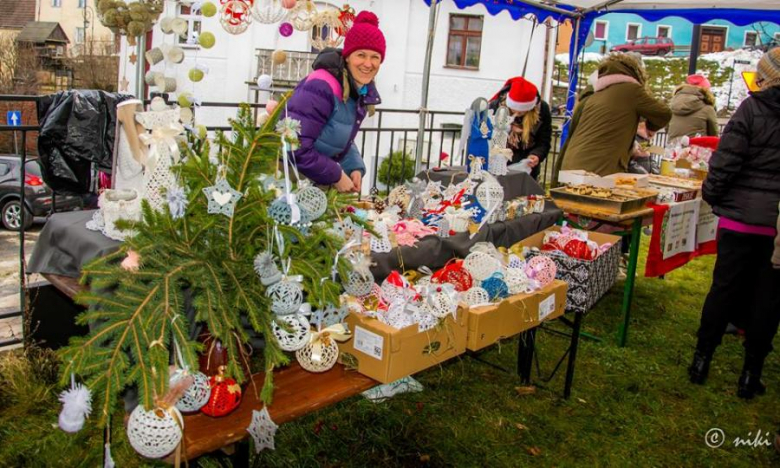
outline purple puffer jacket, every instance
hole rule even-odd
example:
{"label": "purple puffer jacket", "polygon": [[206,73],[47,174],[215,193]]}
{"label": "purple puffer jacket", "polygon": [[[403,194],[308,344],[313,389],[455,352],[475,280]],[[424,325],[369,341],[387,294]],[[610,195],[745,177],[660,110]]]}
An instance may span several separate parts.
{"label": "purple puffer jacket", "polygon": [[287,104],[288,116],[301,122],[300,145],[293,155],[297,169],[305,176],[320,185],[332,185],[340,180],[342,172],[349,174],[356,170],[365,173],[365,167],[359,153],[353,143],[360,126],[367,114],[367,106],[381,103],[374,83],[368,84],[364,95],[354,94],[344,102],[342,95],[341,79],[324,68],[318,68],[298,84]]}

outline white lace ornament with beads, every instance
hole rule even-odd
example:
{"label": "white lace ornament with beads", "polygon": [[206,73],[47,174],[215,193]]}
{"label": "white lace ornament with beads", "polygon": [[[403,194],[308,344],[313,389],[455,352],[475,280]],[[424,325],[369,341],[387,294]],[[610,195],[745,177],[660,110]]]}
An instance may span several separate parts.
{"label": "white lace ornament with beads", "polygon": [[[164,212],[168,205],[165,193],[168,188],[178,185],[175,175],[171,172],[171,166],[178,163],[178,150],[172,150],[172,144],[177,144],[172,136],[166,142],[153,139],[148,152],[149,158],[144,175],[144,196],[154,210]],[[168,110],[136,113],[136,120],[154,134],[155,130],[165,129],[173,134],[177,130],[182,129],[179,123],[180,116],[179,107]]]}
{"label": "white lace ornament with beads", "polygon": [[211,389],[208,377],[201,372],[190,373],[182,369],[178,369],[171,378],[170,385],[171,387],[178,381],[190,375],[193,377],[193,383],[187,389],[180,399],[176,403],[176,408],[183,412],[188,413],[199,411],[209,400],[211,393]]}
{"label": "white lace ornament with beads", "polygon": [[314,351],[314,343],[308,343],[302,348],[296,351],[296,358],[300,365],[306,370],[310,372],[317,373],[324,372],[331,369],[337,362],[339,351],[336,341],[333,339],[328,339],[322,343],[320,359],[316,360],[313,355]]}
{"label": "white lace ornament with beads", "polygon": [[506,269],[504,276],[504,280],[508,286],[509,294],[513,295],[520,294],[527,294],[533,292],[533,287],[532,283],[527,276],[524,270],[520,268],[510,268],[512,267]]}
{"label": "white lace ornament with beads", "polygon": [[132,447],[141,455],[148,458],[161,458],[173,452],[181,441],[183,433],[183,417],[177,408],[171,406],[167,411],[159,408],[147,412],[140,403],[130,415],[127,425],[127,437]]}

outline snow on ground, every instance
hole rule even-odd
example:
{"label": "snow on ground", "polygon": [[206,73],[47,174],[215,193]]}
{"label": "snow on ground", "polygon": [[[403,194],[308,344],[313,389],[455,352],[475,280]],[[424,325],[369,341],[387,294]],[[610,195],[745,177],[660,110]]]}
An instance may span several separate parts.
{"label": "snow on ground", "polygon": [[[598,53],[590,52],[586,52],[584,55],[584,62],[596,62],[600,61],[603,57],[603,55]],[[569,57],[568,53],[562,53],[560,54],[556,54],[555,59],[556,62],[559,62],[567,66],[569,65]]]}
{"label": "snow on ground", "polygon": [[[758,51],[751,51],[743,49],[732,51],[727,51],[708,54],[704,54],[700,58],[705,60],[718,62],[719,68],[724,69],[728,67],[734,67],[733,81],[731,83],[727,82],[720,86],[713,86],[711,90],[716,99],[716,108],[721,109],[727,107],[730,101],[732,109],[736,109],[740,104],[748,95],[749,90],[745,84],[741,74],[744,71],[755,71],[758,61],[764,52]],[[735,60],[739,61],[750,62],[748,63],[735,63]]]}

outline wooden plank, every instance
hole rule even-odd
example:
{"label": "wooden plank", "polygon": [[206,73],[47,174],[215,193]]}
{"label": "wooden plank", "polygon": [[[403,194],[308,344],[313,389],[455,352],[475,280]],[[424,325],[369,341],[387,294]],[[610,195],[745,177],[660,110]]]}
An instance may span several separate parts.
{"label": "wooden plank", "polygon": [[[332,405],[371,388],[379,383],[355,371],[347,370],[341,363],[325,373],[311,373],[304,370],[295,362],[289,366],[274,372],[274,399],[268,410],[272,420],[280,425],[325,407]],[[239,407],[226,417],[214,418],[201,413],[184,416],[184,442],[182,458],[189,460],[242,440],[249,435],[246,431],[251,422],[253,410],[260,410],[263,406],[258,397],[264,380],[264,373],[254,374],[251,382],[245,387],[243,398]],[[173,464],[173,456],[169,456],[166,461]]]}
{"label": "wooden plank", "polygon": [[575,202],[564,200],[555,200],[556,205],[567,214],[573,214],[587,217],[596,220],[606,221],[614,223],[624,223],[628,221],[632,221],[637,218],[643,218],[652,216],[653,212],[653,208],[644,208],[627,213],[618,214],[605,212],[595,207]]}
{"label": "wooden plank", "polygon": [[72,299],[79,293],[87,289],[86,286],[79,284],[78,279],[60,275],[44,273],[41,275],[55,287],[66,295]]}

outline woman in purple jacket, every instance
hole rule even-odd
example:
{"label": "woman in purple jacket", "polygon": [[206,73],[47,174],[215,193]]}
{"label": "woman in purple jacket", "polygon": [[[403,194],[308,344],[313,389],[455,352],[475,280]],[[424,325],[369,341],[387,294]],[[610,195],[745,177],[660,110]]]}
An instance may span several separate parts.
{"label": "woman in purple jacket", "polygon": [[367,114],[373,114],[374,106],[381,102],[374,83],[374,79],[385,56],[386,44],[384,36],[378,27],[378,18],[372,13],[364,10],[357,17],[345,39],[343,51],[336,49],[326,49],[321,52],[313,64],[314,71],[298,84],[288,102],[288,116],[301,121],[300,145],[293,155],[295,164],[300,173],[319,185],[332,185],[340,192],[359,192],[365,171],[365,165],[354,141],[360,126]]}

